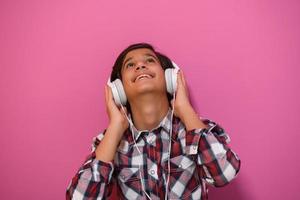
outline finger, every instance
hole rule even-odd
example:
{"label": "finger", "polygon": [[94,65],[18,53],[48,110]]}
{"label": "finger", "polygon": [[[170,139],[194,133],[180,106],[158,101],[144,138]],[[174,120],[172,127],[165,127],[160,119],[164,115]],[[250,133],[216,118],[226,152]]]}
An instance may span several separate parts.
{"label": "finger", "polygon": [[106,85],[106,104],[108,108],[109,106],[110,110],[114,105],[113,97],[112,96],[112,92],[110,86]]}
{"label": "finger", "polygon": [[107,85],[105,85],[105,101],[107,104],[108,100],[108,94],[106,93],[108,93],[107,89]]}
{"label": "finger", "polygon": [[107,90],[108,100],[111,101],[113,100],[112,90],[111,87],[107,86]]}
{"label": "finger", "polygon": [[187,85],[183,72],[181,72],[181,78],[184,89],[185,87],[186,93],[188,89],[187,86]]}
{"label": "finger", "polygon": [[177,78],[177,82],[178,86],[180,86],[184,83],[182,83],[181,70],[179,70]]}
{"label": "finger", "polygon": [[182,84],[182,86],[187,96],[189,96],[188,87],[186,82],[184,76],[183,72],[181,71],[180,77]]}
{"label": "finger", "polygon": [[108,96],[108,87],[109,86],[105,85],[105,101],[106,111],[109,117],[110,116],[109,112],[110,113],[109,111],[110,109],[109,110]]}
{"label": "finger", "polygon": [[186,81],[184,74],[182,75],[183,77],[184,86],[188,94],[188,83]]}
{"label": "finger", "polygon": [[186,87],[186,82],[184,76],[183,71],[181,71],[181,78],[184,86]]}

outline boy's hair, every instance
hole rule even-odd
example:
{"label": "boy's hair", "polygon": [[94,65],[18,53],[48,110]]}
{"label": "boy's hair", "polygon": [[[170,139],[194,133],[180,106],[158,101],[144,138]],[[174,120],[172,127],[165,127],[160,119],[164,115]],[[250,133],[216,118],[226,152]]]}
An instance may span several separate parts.
{"label": "boy's hair", "polygon": [[[110,75],[111,82],[117,79],[118,77],[121,81],[122,80],[121,71],[124,59],[129,52],[136,49],[146,48],[151,50],[157,56],[162,67],[165,71],[168,68],[174,68],[174,65],[173,67],[172,62],[168,57],[161,53],[155,50],[151,44],[147,43],[136,43],[129,46],[120,53],[115,62],[112,69],[111,76]],[[127,103],[126,108],[127,106],[127,110],[131,113],[131,111],[129,103]],[[171,95],[167,93],[168,98],[169,102],[171,101],[172,97]]]}

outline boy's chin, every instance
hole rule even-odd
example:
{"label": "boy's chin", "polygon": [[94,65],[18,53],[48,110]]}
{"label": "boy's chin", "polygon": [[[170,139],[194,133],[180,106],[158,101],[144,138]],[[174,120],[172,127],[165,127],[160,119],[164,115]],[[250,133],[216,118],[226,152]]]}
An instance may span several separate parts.
{"label": "boy's chin", "polygon": [[140,94],[148,93],[151,92],[149,93],[154,92],[154,94],[156,90],[157,90],[153,84],[143,84],[139,85],[136,85],[135,89],[134,87],[135,93]]}
{"label": "boy's chin", "polygon": [[132,94],[132,98],[135,98],[133,99],[149,95],[161,95],[165,92],[163,90],[152,87],[141,87],[136,89],[135,94]]}

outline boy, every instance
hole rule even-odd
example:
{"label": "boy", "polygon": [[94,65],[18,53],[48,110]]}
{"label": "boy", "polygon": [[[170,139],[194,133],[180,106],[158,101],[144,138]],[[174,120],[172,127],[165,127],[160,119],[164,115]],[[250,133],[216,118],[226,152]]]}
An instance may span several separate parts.
{"label": "boy", "polygon": [[[105,86],[106,108],[110,121],[107,128],[94,139],[92,151],[84,163],[73,178],[68,187],[66,197],[68,199],[107,199],[111,193],[112,186],[116,184],[121,199],[207,199],[207,192],[206,183],[218,187],[225,185],[235,178],[240,168],[240,158],[228,147],[229,137],[219,125],[211,120],[199,118],[189,101],[187,88],[183,74],[181,70],[177,74],[176,98],[171,101],[172,97],[166,91],[165,69],[173,67],[169,58],[158,52],[148,43],[139,43],[128,46],[118,57],[113,68],[111,78],[112,82],[117,78],[121,79],[128,102],[125,109],[116,105],[110,86]],[[170,109],[173,105],[174,110]]]}

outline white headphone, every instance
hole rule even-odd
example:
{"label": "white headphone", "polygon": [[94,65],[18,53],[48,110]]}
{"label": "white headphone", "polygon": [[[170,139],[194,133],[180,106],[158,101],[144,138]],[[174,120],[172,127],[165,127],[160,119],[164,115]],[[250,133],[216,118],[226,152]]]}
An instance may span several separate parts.
{"label": "white headphone", "polygon": [[[123,85],[120,79],[117,79],[112,82],[111,83],[110,77],[107,83],[111,88],[113,97],[113,98],[118,107],[122,105],[125,106],[127,102],[127,99]],[[177,74],[180,69],[172,60],[172,66],[173,64],[174,68],[169,68],[165,70],[166,89],[169,94],[173,94],[176,90],[177,86]]]}

